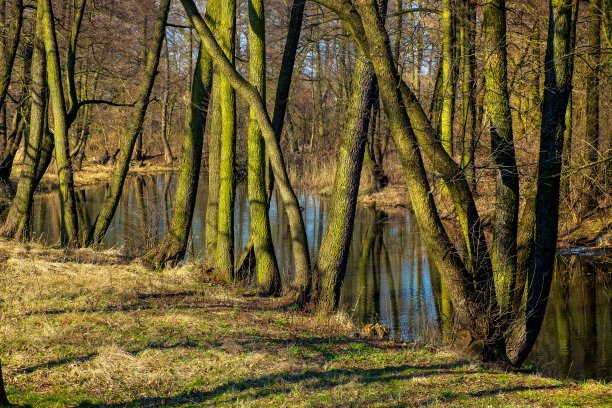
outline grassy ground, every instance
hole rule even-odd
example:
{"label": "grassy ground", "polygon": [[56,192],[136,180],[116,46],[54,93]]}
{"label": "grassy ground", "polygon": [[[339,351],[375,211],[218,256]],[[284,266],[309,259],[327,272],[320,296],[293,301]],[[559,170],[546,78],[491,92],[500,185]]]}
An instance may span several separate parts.
{"label": "grassy ground", "polygon": [[67,252],[0,241],[0,295],[1,299],[0,354],[10,399],[19,405],[49,407],[70,406],[86,407],[301,406],[606,406],[612,406],[612,386],[595,382],[578,383],[554,380],[527,373],[508,373],[489,365],[484,365],[447,348],[357,338],[347,318],[318,319],[294,310],[280,309],[281,300],[257,298],[247,291],[237,291],[215,285],[194,264],[159,272],[152,272],[112,251],[96,252],[86,249]]}

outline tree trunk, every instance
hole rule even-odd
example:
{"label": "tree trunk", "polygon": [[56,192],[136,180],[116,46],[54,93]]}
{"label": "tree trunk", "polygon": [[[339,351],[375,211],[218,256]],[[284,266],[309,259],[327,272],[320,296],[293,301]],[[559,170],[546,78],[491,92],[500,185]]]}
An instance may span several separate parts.
{"label": "tree trunk", "polygon": [[476,125],[476,57],[475,53],[476,29],[476,3],[472,0],[458,1],[458,4],[462,5],[460,10],[460,37],[461,59],[462,87],[462,113],[461,146],[461,165],[465,173],[472,192],[476,192],[475,159]]}
{"label": "tree trunk", "polygon": [[151,260],[157,268],[162,268],[168,264],[173,265],[182,260],[186,251],[194,210],[200,171],[204,132],[212,81],[212,62],[208,53],[200,48],[194,75],[194,82],[192,86],[191,100],[187,117],[186,130],[182,151],[179,180],[176,188],[172,219],[168,229],[158,246],[147,254],[147,258]]}
{"label": "tree trunk", "polygon": [[361,52],[358,57],[353,75],[352,92],[347,111],[346,124],[343,131],[331,202],[325,229],[313,275],[313,295],[317,310],[324,314],[331,314],[338,305],[341,287],[345,273],[354,222],[355,211],[369,122],[372,112],[372,104],[375,93],[375,77],[372,65]]}
{"label": "tree trunk", "polygon": [[166,165],[170,165],[174,160],[169,142],[168,132],[169,133],[170,118],[168,112],[170,88],[170,62],[168,42],[166,37],[165,45],[166,63],[166,76],[164,97],[162,102],[161,135],[163,144],[165,161]]}
{"label": "tree trunk", "polygon": [[453,133],[454,111],[456,88],[456,84],[455,67],[456,63],[455,58],[455,42],[454,26],[453,22],[455,18],[454,14],[454,1],[450,0],[443,0],[442,5],[443,54],[442,65],[442,82],[441,94],[442,104],[440,126],[440,137],[443,145],[450,157],[453,157]]}
{"label": "tree trunk", "polygon": [[[280,144],[285,115],[291,127],[292,125],[289,112],[287,108],[290,88],[298,44],[301,31],[303,14],[305,5],[305,0],[294,0],[291,8],[290,21],[277,84],[272,124],[276,139]],[[255,263],[250,261],[255,259],[252,235],[250,236],[241,255],[236,269],[242,277],[248,274],[247,270]],[[297,291],[302,293],[302,299],[305,295],[305,289],[310,287],[310,271],[307,271],[305,275],[296,275],[292,284],[293,288],[302,288]],[[266,176],[268,207],[274,188],[274,180],[272,166],[268,157]],[[294,145],[297,146],[297,138]]]}
{"label": "tree trunk", "polygon": [[218,232],[218,213],[219,193],[220,177],[219,173],[220,163],[221,121],[220,100],[220,77],[218,68],[213,67],[212,103],[211,124],[209,133],[208,156],[208,186],[205,235],[205,256],[206,268],[213,269],[216,264],[216,255]]}
{"label": "tree trunk", "polygon": [[[264,140],[261,134],[261,130],[257,123],[256,114],[252,108],[249,125],[248,148],[248,190],[250,206],[250,222],[255,254],[257,273],[257,286],[260,293],[267,295],[281,293],[281,280],[272,240],[268,209],[268,203],[265,178],[266,165]],[[249,28],[250,70],[249,78],[251,84],[257,88],[262,100],[266,101],[266,69],[265,14],[263,0],[249,0]]]}
{"label": "tree trunk", "polygon": [[[600,145],[599,116],[599,77],[600,51],[601,11],[601,0],[590,0],[589,11],[589,18],[587,24],[587,44],[586,61],[587,65],[585,77],[585,104],[586,108],[585,123],[585,131],[584,164],[591,163],[597,161],[601,154],[600,149],[604,146]],[[597,202],[598,190],[597,186],[598,178],[597,166],[592,166],[587,169],[583,178],[583,202],[581,208],[581,215],[586,216],[597,208]]]}
{"label": "tree trunk", "polygon": [[165,26],[169,10],[170,0],[161,0],[148,56],[143,80],[140,86],[138,97],[130,120],[130,124],[126,132],[112,178],[110,192],[103,203],[95,223],[89,234],[87,243],[97,245],[103,240],[115,212],[120,198],[134,148],[137,139],[142,130],[142,126],[156,74],[165,31]]}
{"label": "tree trunk", "polygon": [[43,0],[43,36],[45,47],[47,71],[47,79],[54,122],[55,155],[59,174],[59,187],[62,204],[62,245],[78,246],[78,222],[74,192],[72,163],[70,157],[68,134],[67,112],[65,104],[59,56],[55,32],[55,26],[51,0]]}
{"label": "tree trunk", "polygon": [[486,55],[485,72],[486,83],[485,92],[485,107],[490,120],[491,147],[496,169],[496,191],[493,239],[491,254],[497,294],[503,318],[508,320],[511,310],[511,297],[514,289],[516,276],[517,237],[519,201],[519,184],[512,129],[512,120],[507,82],[506,17],[505,0],[494,0],[483,4],[483,26]]}
{"label": "tree trunk", "polygon": [[5,389],[2,371],[1,362],[0,365],[0,407],[7,407],[11,406],[11,404],[8,399]]}
{"label": "tree trunk", "polygon": [[[226,76],[221,72],[220,84],[221,126],[220,166],[219,171],[220,175],[218,215],[218,231],[216,255],[216,275],[225,282],[233,282],[235,278],[234,271],[234,204],[235,196],[236,128],[236,107],[235,92]],[[219,44],[233,67],[235,58],[236,8],[236,0],[228,0],[220,9],[218,38]]]}

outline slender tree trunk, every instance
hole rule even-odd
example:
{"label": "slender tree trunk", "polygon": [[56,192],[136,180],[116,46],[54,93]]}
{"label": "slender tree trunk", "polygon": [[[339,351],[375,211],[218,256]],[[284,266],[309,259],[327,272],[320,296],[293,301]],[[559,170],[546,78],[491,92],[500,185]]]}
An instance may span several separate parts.
{"label": "slender tree trunk", "polygon": [[204,131],[212,82],[212,62],[208,53],[200,48],[194,75],[194,81],[192,88],[191,101],[188,112],[185,137],[183,143],[179,179],[175,194],[172,218],[168,229],[159,245],[148,253],[147,258],[151,259],[157,268],[161,268],[168,264],[173,265],[182,260],[186,251],[194,210],[200,171]]}
{"label": "slender tree trunk", "polygon": [[486,111],[490,119],[491,147],[496,167],[496,191],[493,242],[491,255],[498,298],[503,316],[508,319],[511,311],[511,298],[515,284],[517,265],[517,237],[519,206],[519,182],[515,156],[509,95],[507,85],[506,17],[505,0],[494,0],[483,4],[483,27],[486,57],[485,70],[486,85],[485,90]]}
{"label": "slender tree trunk", "polygon": [[456,63],[455,58],[455,43],[454,26],[453,22],[455,18],[454,13],[454,0],[443,0],[442,5],[443,48],[442,71],[442,84],[441,93],[442,105],[440,125],[440,136],[443,145],[448,154],[453,158],[453,132],[454,110],[456,87],[455,67]]}
{"label": "slender tree trunk", "polygon": [[461,146],[461,165],[464,170],[472,192],[476,191],[475,161],[476,121],[476,59],[475,52],[476,30],[476,3],[472,0],[459,0],[457,4],[462,4],[460,14],[460,37],[461,59],[462,87],[462,123]]}
{"label": "slender tree trunk", "polygon": [[375,91],[375,77],[372,65],[361,52],[357,60],[353,75],[352,92],[347,111],[346,124],[343,131],[331,202],[325,229],[313,275],[314,300],[320,313],[331,314],[338,305],[341,287],[345,273],[354,222],[355,211],[369,122],[372,112],[371,108]]}
{"label": "slender tree trunk", "polygon": [[383,164],[383,158],[384,156],[380,132],[381,123],[380,122],[380,106],[378,88],[375,81],[372,101],[368,135],[364,158],[364,161],[371,175],[373,182],[373,192],[378,192],[385,188],[388,183],[388,178],[385,174]]}
{"label": "slender tree trunk", "polygon": [[[585,123],[585,131],[584,164],[597,161],[601,153],[599,122],[599,69],[601,49],[601,40],[600,35],[602,18],[601,17],[601,0],[590,0],[589,11],[589,18],[587,24],[587,44],[586,61],[587,65],[585,79],[585,104],[586,108]],[[597,171],[597,166],[591,166],[585,173],[583,180],[583,202],[581,208],[581,215],[586,216],[597,208],[597,184],[598,180]]]}
{"label": "slender tree trunk", "polygon": [[168,134],[169,128],[169,123],[170,119],[168,115],[169,98],[170,90],[170,62],[168,40],[166,35],[165,47],[166,61],[166,67],[165,90],[162,105],[162,118],[161,135],[163,144],[165,161],[166,165],[170,165],[174,160],[170,146]]}
{"label": "slender tree trunk", "polygon": [[216,255],[218,232],[218,223],[219,219],[218,214],[220,175],[219,174],[220,163],[221,129],[220,90],[220,77],[218,68],[214,67],[213,70],[212,103],[211,124],[209,134],[208,177],[208,186],[205,235],[205,252],[206,268],[213,269],[216,264]]}
{"label": "slender tree trunk", "polygon": [[62,239],[62,244],[72,246],[78,245],[78,222],[74,192],[73,172],[69,149],[67,113],[65,104],[59,56],[55,32],[55,26],[51,0],[44,0],[43,5],[43,35],[45,46],[47,73],[47,80],[49,87],[50,99],[54,122],[55,155],[59,174],[59,187],[62,204],[62,222],[64,227],[62,231],[65,235]]}
{"label": "slender tree trunk", "polygon": [[[235,92],[226,76],[222,72],[220,80],[220,98],[222,127],[221,132],[219,201],[216,270],[218,277],[227,282],[233,282],[235,278],[234,271],[234,219],[236,142],[236,107]],[[235,53],[236,18],[236,0],[229,0],[220,9],[218,38],[219,44],[232,65],[234,65]]]}
{"label": "slender tree trunk", "polygon": [[[259,291],[263,294],[279,294],[281,289],[281,280],[272,240],[266,191],[265,173],[266,169],[265,150],[264,140],[257,122],[256,114],[252,109],[249,126],[248,153],[249,168],[248,177],[248,188],[250,207],[250,222],[254,245],[257,273],[257,284]],[[265,13],[263,0],[249,0],[249,13],[250,83],[257,88],[262,100],[266,101],[266,65],[265,28]]]}
{"label": "slender tree trunk", "polygon": [[88,237],[87,243],[97,245],[103,240],[117,207],[121,194],[136,140],[141,131],[152,88],[157,71],[165,30],[165,26],[169,10],[170,0],[161,0],[147,61],[143,80],[140,86],[139,93],[130,121],[130,125],[126,132],[115,168],[113,173],[109,195],[105,198],[95,223]]}
{"label": "slender tree trunk", "polygon": [[[4,148],[0,154],[0,184],[10,185],[10,177],[12,172],[14,159],[20,147],[22,139],[28,134],[27,121],[26,119],[30,112],[30,102],[28,98],[31,79],[31,70],[33,47],[31,44],[26,44],[23,57],[23,67],[22,76],[23,80],[18,104],[17,104],[11,125],[11,133],[6,137]],[[8,130],[5,127],[4,131]]]}

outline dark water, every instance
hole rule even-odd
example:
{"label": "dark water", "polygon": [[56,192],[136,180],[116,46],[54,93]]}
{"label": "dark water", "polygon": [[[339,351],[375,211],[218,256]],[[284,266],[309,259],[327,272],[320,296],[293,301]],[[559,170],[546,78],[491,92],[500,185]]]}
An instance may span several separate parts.
{"label": "dark water", "polygon": [[[343,285],[341,299],[342,307],[360,323],[380,322],[390,327],[395,338],[422,341],[441,341],[450,331],[451,306],[439,273],[430,263],[415,220],[411,215],[385,215],[370,209],[358,208],[346,277]],[[540,336],[530,358],[545,374],[562,378],[612,380],[612,261],[611,257],[561,256],[557,257],[557,265],[545,320]],[[128,179],[115,217],[106,238],[105,246],[118,246],[126,253],[136,255],[155,245],[163,234],[169,219],[177,176],[168,174]],[[39,241],[55,243],[59,234],[59,198],[57,194],[37,196],[34,211],[34,228]],[[300,196],[312,255],[317,253],[325,226],[328,201],[306,192]],[[291,253],[288,224],[279,201],[273,199],[270,212],[273,234],[278,260],[285,280],[291,273]],[[105,185],[77,191],[80,225],[91,225],[109,188]],[[206,187],[201,182],[193,225],[188,257],[201,259],[203,255]],[[248,237],[249,207],[245,185],[240,185],[236,197],[236,247],[241,248]]]}

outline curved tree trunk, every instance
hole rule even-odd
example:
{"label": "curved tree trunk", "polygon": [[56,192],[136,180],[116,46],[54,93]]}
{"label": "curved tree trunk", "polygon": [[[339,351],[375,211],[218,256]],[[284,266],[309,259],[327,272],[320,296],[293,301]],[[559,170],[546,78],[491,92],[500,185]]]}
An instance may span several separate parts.
{"label": "curved tree trunk", "polygon": [[118,205],[136,141],[141,131],[155,77],[156,77],[165,30],[165,26],[171,0],[161,0],[148,56],[143,80],[140,86],[138,97],[130,120],[130,124],[126,132],[112,178],[110,192],[104,201],[94,224],[89,234],[87,241],[88,245],[98,245],[104,238]]}
{"label": "curved tree trunk", "polygon": [[[248,191],[250,206],[250,225],[253,238],[257,272],[257,286],[261,294],[279,294],[281,290],[281,280],[272,240],[268,208],[268,200],[266,192],[265,173],[266,166],[264,141],[255,113],[252,109],[249,125],[248,148]],[[263,0],[249,0],[249,26],[250,70],[249,78],[252,85],[256,87],[261,97],[265,102],[266,88],[265,13]]]}
{"label": "curved tree trunk", "polygon": [[199,48],[198,59],[195,70],[185,136],[182,151],[179,180],[176,189],[171,222],[160,244],[146,255],[156,267],[161,268],[168,264],[173,265],[182,260],[186,251],[194,210],[200,173],[203,139],[209,100],[212,83],[212,62],[207,52]]}

